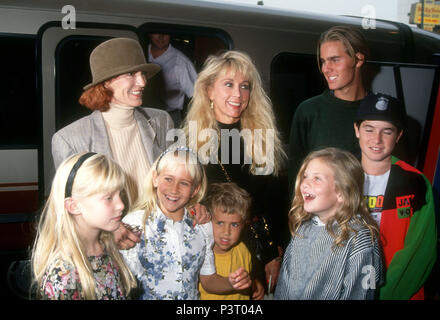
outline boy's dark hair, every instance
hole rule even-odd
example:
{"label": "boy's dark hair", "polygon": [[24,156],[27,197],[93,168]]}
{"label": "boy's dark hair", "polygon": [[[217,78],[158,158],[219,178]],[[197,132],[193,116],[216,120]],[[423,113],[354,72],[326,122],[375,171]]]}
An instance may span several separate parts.
{"label": "boy's dark hair", "polygon": [[243,222],[247,220],[249,216],[249,211],[251,204],[251,198],[248,192],[240,187],[234,183],[214,183],[209,185],[208,189],[208,193],[203,202],[212,216],[217,208],[218,209],[225,213],[232,214],[237,213],[243,218]]}

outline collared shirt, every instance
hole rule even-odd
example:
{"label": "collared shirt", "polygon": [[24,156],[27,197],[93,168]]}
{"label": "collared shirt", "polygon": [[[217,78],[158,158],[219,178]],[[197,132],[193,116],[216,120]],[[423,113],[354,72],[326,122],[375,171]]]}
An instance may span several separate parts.
{"label": "collared shirt", "polygon": [[[193,226],[193,222],[186,209],[182,220],[175,222],[164,215],[160,209],[156,208],[150,215],[147,221],[141,242],[131,249],[121,251],[127,264],[141,285],[141,299],[146,300],[190,300],[199,299],[198,282],[199,274],[208,275],[216,273],[212,248],[213,242],[212,227],[211,223]],[[122,221],[131,225],[142,227],[144,211],[140,210],[128,214]]]}
{"label": "collared shirt", "polygon": [[155,58],[151,54],[151,45],[149,46],[148,51],[149,62],[160,65],[165,84],[165,97],[164,97],[167,111],[182,110],[185,95],[190,99],[193,95],[195,82],[197,77],[197,73],[191,61],[181,52],[170,44],[167,50],[161,55]]}

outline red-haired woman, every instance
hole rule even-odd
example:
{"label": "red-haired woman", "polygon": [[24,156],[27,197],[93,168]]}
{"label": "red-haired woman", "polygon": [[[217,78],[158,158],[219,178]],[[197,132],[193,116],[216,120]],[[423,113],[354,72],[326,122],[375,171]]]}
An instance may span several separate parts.
{"label": "red-haired woman", "polygon": [[166,112],[161,110],[141,107],[142,101],[142,93],[148,79],[155,75],[161,69],[158,65],[146,63],[144,54],[141,47],[137,41],[126,38],[115,38],[102,43],[93,50],[90,57],[90,65],[93,81],[85,87],[79,103],[94,111],[90,115],[82,118],[56,132],[52,139],[52,153],[56,168],[65,159],[75,153],[90,151],[106,155],[115,160],[122,168],[127,175],[129,181],[128,192],[131,200],[135,201],[142,185],[140,181],[146,176],[150,166],[163,150],[167,148],[166,134],[169,129],[173,128],[173,121]]}

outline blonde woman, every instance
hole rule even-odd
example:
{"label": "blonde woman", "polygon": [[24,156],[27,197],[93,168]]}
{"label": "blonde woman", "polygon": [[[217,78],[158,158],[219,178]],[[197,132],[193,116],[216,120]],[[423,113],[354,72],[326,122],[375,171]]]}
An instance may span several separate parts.
{"label": "blonde woman", "polygon": [[[227,51],[219,55],[208,57],[195,83],[194,95],[190,103],[188,114],[184,122],[184,129],[188,145],[198,152],[199,157],[204,164],[209,183],[234,182],[251,194],[253,202],[251,213],[251,219],[258,217],[260,222],[267,226],[270,219],[275,220],[282,215],[275,209],[280,203],[280,192],[276,196],[278,181],[276,177],[280,173],[285,155],[276,125],[271,103],[263,88],[260,76],[253,62],[247,54],[237,51]],[[249,249],[259,258],[260,264],[266,265],[265,276],[261,277],[265,284],[272,276],[272,283],[275,285],[280,266],[279,254],[272,235],[260,235],[260,240],[263,236],[268,239],[256,245],[250,232],[245,232]]]}
{"label": "blonde woman", "polygon": [[292,300],[305,299],[329,300],[362,299],[374,299],[376,287],[382,278],[382,261],[378,244],[378,227],[366,208],[363,192],[364,173],[359,162],[351,153],[335,148],[327,148],[310,153],[305,159],[296,179],[295,195],[289,215],[292,238],[284,256],[280,277],[275,293],[275,298]]}
{"label": "blonde woman", "polygon": [[124,206],[123,199],[130,200],[123,195],[126,187],[126,178],[122,170],[116,163],[104,156],[93,153],[83,153],[70,157],[61,163],[54,178],[50,195],[42,214],[32,255],[32,265],[37,294],[40,299],[61,300],[103,299],[126,299],[132,288],[136,286],[135,279],[125,264],[114,242],[112,234],[120,225]]}

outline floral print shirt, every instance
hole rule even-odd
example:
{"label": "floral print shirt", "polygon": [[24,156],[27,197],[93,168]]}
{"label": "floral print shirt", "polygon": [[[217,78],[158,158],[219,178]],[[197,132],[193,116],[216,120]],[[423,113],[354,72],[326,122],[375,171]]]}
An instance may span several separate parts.
{"label": "floral print shirt", "polygon": [[[61,259],[57,259],[50,265],[43,278],[41,288],[40,286],[41,299],[46,300],[81,300],[85,299],[81,293],[81,284],[76,267],[71,263]],[[123,292],[118,269],[113,261],[105,251],[102,255],[87,257],[93,269],[96,286],[95,289],[97,300],[125,300],[126,298]]]}
{"label": "floral print shirt", "polygon": [[[140,299],[147,300],[192,300],[199,299],[198,283],[200,274],[209,275],[216,273],[212,248],[213,242],[212,227],[211,223],[193,226],[193,221],[186,210],[182,221],[175,222],[164,215],[160,209],[156,208],[150,215],[147,221],[145,232],[141,237],[141,242],[129,250],[120,250],[129,267],[140,283],[141,291]],[[125,223],[143,228],[142,223],[144,210],[129,213],[123,220]]]}

